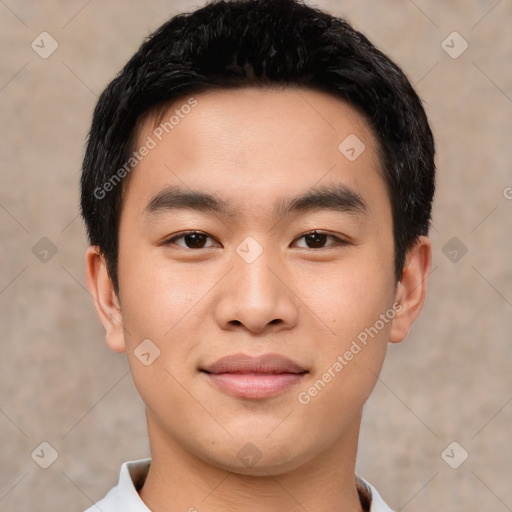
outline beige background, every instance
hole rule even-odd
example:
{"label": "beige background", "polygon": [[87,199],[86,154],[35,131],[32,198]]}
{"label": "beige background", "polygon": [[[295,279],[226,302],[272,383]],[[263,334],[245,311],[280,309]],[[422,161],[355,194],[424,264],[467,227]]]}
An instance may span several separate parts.
{"label": "beige background", "polygon": [[[393,509],[406,511],[512,511],[511,460],[512,379],[511,364],[512,291],[511,247],[512,191],[512,71],[512,4],[509,0],[449,1],[434,0],[338,1],[318,0],[317,4],[347,18],[401,65],[425,102],[437,141],[438,186],[432,234],[434,264],[425,311],[404,343],[390,347],[383,373],[366,407],[361,436],[358,471],[376,486]],[[68,0],[53,1],[0,0],[1,67],[0,72],[1,138],[0,245],[0,440],[0,510],[13,511],[56,510],[83,511],[116,483],[121,462],[149,455],[142,403],[133,385],[124,356],[109,351],[84,282],[85,231],[78,215],[78,180],[84,142],[97,96],[148,34],[173,14],[199,6],[202,2],[169,0],[140,2]],[[48,59],[41,59],[30,44],[42,31],[50,32],[60,46]],[[470,46],[458,59],[451,58],[440,45],[451,32],[458,31]],[[44,236],[51,240],[58,252],[43,263],[31,249]],[[450,452],[452,465],[465,449],[470,457],[457,469],[452,469],[440,455],[453,440],[463,446]],[[444,247],[455,236],[468,250],[458,262],[451,262]],[[55,462],[44,470],[35,461],[49,460],[50,449],[37,447],[45,440],[59,453]]]}

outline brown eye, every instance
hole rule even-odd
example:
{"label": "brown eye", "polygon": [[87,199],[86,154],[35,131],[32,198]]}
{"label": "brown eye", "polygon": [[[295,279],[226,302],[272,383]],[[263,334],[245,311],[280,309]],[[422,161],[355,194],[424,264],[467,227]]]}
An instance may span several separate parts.
{"label": "brown eye", "polygon": [[[333,235],[316,231],[312,231],[301,236],[296,240],[304,239],[306,242],[306,248],[315,249],[323,248],[333,246],[337,246],[346,244],[347,242]],[[329,238],[334,240],[336,242],[326,245],[328,246],[324,245]]]}
{"label": "brown eye", "polygon": [[[169,245],[173,244],[182,247],[192,249],[201,249],[206,247],[213,247],[211,246],[205,246],[206,241],[211,237],[207,234],[195,231],[188,232],[184,232],[169,239],[165,243],[165,245]],[[179,244],[175,242],[180,239],[184,239],[185,245]]]}
{"label": "brown eye", "polygon": [[315,232],[304,236],[306,242],[310,248],[316,248],[320,247],[324,245],[327,238],[327,235],[320,233]]}

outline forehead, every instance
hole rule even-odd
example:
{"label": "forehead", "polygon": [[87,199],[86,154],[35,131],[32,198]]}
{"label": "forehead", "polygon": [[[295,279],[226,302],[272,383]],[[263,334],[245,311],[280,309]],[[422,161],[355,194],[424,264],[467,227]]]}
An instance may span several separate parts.
{"label": "forehead", "polygon": [[376,140],[363,115],[345,102],[329,93],[306,88],[292,87],[273,89],[248,87],[240,89],[212,90],[195,95],[178,97],[163,113],[149,115],[140,123],[134,150],[140,152],[145,145],[150,148],[133,169],[124,202],[136,208],[141,214],[149,199],[170,185],[211,193],[228,203],[240,214],[277,211],[275,206],[280,197],[298,194],[316,186],[341,184],[360,192],[361,196],[386,195],[385,185],[379,171],[380,167]]}

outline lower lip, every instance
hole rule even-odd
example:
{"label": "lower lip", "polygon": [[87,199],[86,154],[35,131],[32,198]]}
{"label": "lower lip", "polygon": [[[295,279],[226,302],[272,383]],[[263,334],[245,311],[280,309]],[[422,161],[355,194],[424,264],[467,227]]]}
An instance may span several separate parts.
{"label": "lower lip", "polygon": [[225,392],[232,395],[243,398],[259,399],[271,397],[277,395],[286,389],[300,382],[304,374],[282,373],[284,374],[249,374],[231,373],[209,374],[205,373],[211,382]]}

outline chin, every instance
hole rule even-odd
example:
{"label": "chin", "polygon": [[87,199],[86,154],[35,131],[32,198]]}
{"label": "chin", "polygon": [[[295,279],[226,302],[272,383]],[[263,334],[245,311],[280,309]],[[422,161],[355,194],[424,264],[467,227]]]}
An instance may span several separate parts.
{"label": "chin", "polygon": [[208,454],[204,461],[218,468],[239,475],[259,477],[278,476],[296,470],[313,458],[316,452],[312,447],[304,452],[300,452],[300,447],[295,443],[287,442],[287,446],[280,446],[274,442],[270,444],[268,440],[260,440],[255,443],[248,441],[232,447],[226,446],[222,451]]}

